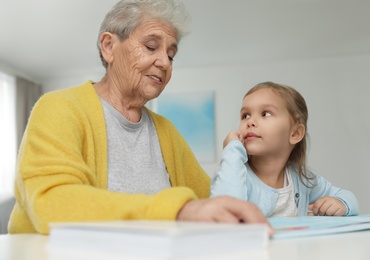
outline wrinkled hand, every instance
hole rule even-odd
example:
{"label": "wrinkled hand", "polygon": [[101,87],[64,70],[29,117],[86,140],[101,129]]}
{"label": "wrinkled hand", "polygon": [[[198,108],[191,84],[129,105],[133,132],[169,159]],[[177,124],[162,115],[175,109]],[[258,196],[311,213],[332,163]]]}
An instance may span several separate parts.
{"label": "wrinkled hand", "polygon": [[346,212],[346,207],[343,203],[343,202],[335,198],[328,196],[326,196],[319,199],[314,203],[310,205],[309,204],[308,211],[309,211],[308,216],[342,216],[347,213]]}
{"label": "wrinkled hand", "polygon": [[242,142],[243,142],[244,137],[243,136],[240,131],[233,131],[229,133],[225,139],[223,143],[223,147],[224,149],[227,145],[229,143],[233,140],[238,140]]}
{"label": "wrinkled hand", "polygon": [[177,217],[177,220],[182,221],[194,221],[209,222],[232,223],[252,223],[267,224],[270,230],[270,236],[273,232],[270,224],[255,204],[228,196],[213,197],[215,198],[196,200],[192,200],[186,203],[180,211]]}

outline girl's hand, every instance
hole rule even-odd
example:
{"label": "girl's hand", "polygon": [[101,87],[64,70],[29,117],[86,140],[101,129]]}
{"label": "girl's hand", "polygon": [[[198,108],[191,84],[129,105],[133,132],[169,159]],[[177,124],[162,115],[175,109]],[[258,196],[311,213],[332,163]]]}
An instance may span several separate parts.
{"label": "girl's hand", "polygon": [[233,140],[238,140],[242,142],[243,142],[243,138],[244,139],[240,131],[233,131],[229,133],[225,139],[223,143],[223,147],[224,149],[227,145],[229,143]]}
{"label": "girl's hand", "polygon": [[328,196],[324,196],[316,201],[316,202],[308,206],[308,216],[343,216],[346,212],[346,207],[343,202],[333,197]]}

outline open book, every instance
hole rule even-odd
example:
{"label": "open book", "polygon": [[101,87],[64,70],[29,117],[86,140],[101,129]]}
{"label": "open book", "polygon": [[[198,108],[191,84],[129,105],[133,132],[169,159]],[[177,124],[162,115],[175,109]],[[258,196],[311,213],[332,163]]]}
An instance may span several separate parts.
{"label": "open book", "polygon": [[370,215],[365,215],[361,216],[355,216],[341,217],[329,216],[316,216],[294,217],[273,217],[269,218],[269,220],[274,229],[275,233],[273,239],[286,238],[291,238],[308,236],[312,236],[332,234],[365,230],[370,230]]}
{"label": "open book", "polygon": [[161,221],[134,221],[95,222],[73,223],[56,223],[51,225],[50,237],[48,246],[54,251],[59,248],[65,251],[65,249],[97,251],[117,254],[121,256],[129,256],[150,257],[151,259],[178,258],[239,251],[265,248],[269,241],[267,225],[257,224],[223,224],[191,222]]}

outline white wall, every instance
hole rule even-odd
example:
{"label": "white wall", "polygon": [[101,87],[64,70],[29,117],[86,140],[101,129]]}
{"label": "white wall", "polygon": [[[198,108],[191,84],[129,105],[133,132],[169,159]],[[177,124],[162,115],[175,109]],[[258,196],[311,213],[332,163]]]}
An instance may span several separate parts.
{"label": "white wall", "polygon": [[[237,127],[241,100],[246,91],[257,83],[265,81],[273,81],[289,85],[296,88],[305,97],[309,110],[309,116],[308,131],[311,137],[311,143],[309,153],[309,165],[315,170],[335,185],[353,191],[360,201],[361,214],[370,213],[370,190],[368,186],[370,182],[370,61],[370,54],[363,55],[295,61],[288,61],[221,67],[191,68],[175,68],[172,79],[165,91],[172,92],[204,89],[216,91],[216,134],[217,158],[220,157],[223,139],[229,131]],[[93,73],[69,78],[51,79],[42,83],[45,91],[79,84],[88,79],[99,80],[103,72],[95,72]],[[218,168],[218,162],[202,165],[211,177]]]}

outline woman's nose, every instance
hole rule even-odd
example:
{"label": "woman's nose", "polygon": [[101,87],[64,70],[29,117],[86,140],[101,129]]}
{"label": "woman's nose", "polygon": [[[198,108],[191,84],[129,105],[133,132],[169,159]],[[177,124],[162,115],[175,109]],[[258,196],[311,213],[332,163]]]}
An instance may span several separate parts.
{"label": "woman's nose", "polygon": [[155,66],[158,67],[163,70],[166,70],[171,66],[172,62],[169,57],[167,53],[168,52],[161,52],[160,54],[159,52],[154,63]]}

